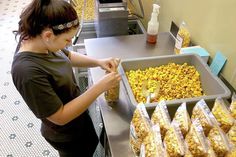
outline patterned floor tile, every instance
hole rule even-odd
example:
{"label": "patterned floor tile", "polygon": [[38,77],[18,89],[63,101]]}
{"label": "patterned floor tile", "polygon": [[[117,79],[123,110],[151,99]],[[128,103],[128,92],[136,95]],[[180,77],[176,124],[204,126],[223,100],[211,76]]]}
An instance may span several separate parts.
{"label": "patterned floor tile", "polygon": [[[5,0],[0,2],[0,32],[1,36],[0,41],[0,73],[1,71],[0,78],[0,157],[58,157],[57,151],[49,145],[41,135],[40,132],[40,127],[41,123],[39,119],[37,119],[29,109],[25,103],[20,95],[15,88],[11,76],[11,65],[15,49],[17,43],[14,35],[12,31],[17,29],[18,16],[22,10],[31,0],[24,0],[26,1],[18,0]],[[93,109],[95,120],[93,119],[96,130],[99,135],[101,132],[102,126],[100,126],[101,121],[100,112],[95,111],[95,108]],[[93,157],[104,157],[104,149],[100,143]]]}
{"label": "patterned floor tile", "polygon": [[7,0],[0,2],[0,32],[1,36],[0,41],[0,73],[0,120],[0,157],[58,157],[57,151],[49,145],[41,135],[40,131],[40,127],[41,123],[32,113],[24,102],[19,94],[15,88],[13,84],[10,71],[11,69],[11,64],[14,52],[16,45],[15,37],[12,31],[17,29],[18,17],[23,7],[31,1],[29,0],[24,1],[18,0]]}

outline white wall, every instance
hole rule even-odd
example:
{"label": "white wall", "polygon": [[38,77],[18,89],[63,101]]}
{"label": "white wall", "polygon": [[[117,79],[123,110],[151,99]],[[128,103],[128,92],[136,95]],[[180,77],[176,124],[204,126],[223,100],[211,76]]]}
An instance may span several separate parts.
{"label": "white wall", "polygon": [[[191,35],[191,40],[196,44],[198,44],[207,49],[213,59],[216,52],[220,51],[227,57],[227,61],[222,72],[223,77],[236,89],[236,77],[234,80],[232,75],[236,73],[236,14],[236,0],[177,0],[158,0],[158,2],[161,5],[159,19],[160,25],[159,32],[169,31],[170,27],[171,21],[174,21],[178,26],[183,19],[187,24]],[[152,3],[157,1],[157,0],[142,0],[144,7],[145,13],[145,17],[142,21],[145,27],[146,27],[148,21],[152,10]]]}

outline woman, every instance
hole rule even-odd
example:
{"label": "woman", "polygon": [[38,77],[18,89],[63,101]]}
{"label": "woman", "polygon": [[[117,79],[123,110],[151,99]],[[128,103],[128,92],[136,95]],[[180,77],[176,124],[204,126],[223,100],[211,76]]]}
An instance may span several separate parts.
{"label": "woman", "polygon": [[[119,64],[116,60],[111,58],[107,59],[94,59],[84,55],[67,51],[64,48],[70,44],[72,39],[76,33],[79,25],[78,17],[76,12],[70,4],[62,0],[33,0],[24,11],[20,14],[19,28],[17,34],[20,38],[18,46],[12,65],[12,75],[13,81],[17,89],[22,96],[26,103],[33,112],[37,118],[40,118],[42,122],[41,129],[42,136],[58,151],[61,157],[92,157],[98,143],[98,138],[95,131],[90,117],[87,110],[94,100],[103,92],[117,85],[121,79],[120,74],[111,71]],[[92,67],[99,66],[103,69],[111,73],[107,74],[85,92],[81,94],[74,77],[72,69],[73,66],[79,67]]]}

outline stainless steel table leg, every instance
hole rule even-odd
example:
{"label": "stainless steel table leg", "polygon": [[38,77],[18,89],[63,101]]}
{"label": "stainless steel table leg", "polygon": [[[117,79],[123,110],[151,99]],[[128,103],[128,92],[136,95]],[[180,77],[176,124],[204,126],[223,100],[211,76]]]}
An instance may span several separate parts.
{"label": "stainless steel table leg", "polygon": [[105,153],[105,157],[112,157],[110,150],[110,149],[107,137],[105,129],[104,130],[104,145]]}

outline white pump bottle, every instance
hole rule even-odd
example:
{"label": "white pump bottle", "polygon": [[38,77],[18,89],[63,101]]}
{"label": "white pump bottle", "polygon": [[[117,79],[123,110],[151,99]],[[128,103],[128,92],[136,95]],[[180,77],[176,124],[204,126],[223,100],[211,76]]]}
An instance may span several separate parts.
{"label": "white pump bottle", "polygon": [[159,11],[160,6],[157,4],[153,4],[153,12],[152,12],[150,21],[148,22],[147,35],[147,42],[153,44],[155,44],[157,40],[157,36],[159,27],[158,17]]}

